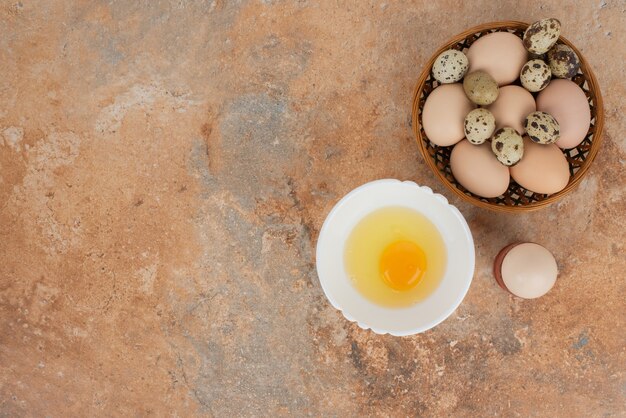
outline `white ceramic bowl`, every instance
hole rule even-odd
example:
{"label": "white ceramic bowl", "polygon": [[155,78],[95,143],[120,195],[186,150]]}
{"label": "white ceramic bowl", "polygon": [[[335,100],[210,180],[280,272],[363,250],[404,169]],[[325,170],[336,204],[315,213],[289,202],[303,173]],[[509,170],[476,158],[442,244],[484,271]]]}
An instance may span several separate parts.
{"label": "white ceramic bowl", "polygon": [[[349,320],[357,323],[361,328],[370,329],[376,333],[403,336],[423,332],[439,324],[455,311],[468,291],[474,273],[475,253],[471,232],[462,214],[441,195],[434,193],[429,187],[419,186],[413,182],[387,179],[370,182],[354,189],[339,201],[328,215],[321,229],[316,250],[316,266],[321,285],[330,303]],[[428,218],[438,229],[444,241],[447,251],[447,263],[444,277],[436,290],[423,301],[405,308],[390,308],[377,305],[362,296],[351,283],[344,266],[344,245],[351,231],[363,217],[375,210],[389,206],[402,206],[418,211]]]}

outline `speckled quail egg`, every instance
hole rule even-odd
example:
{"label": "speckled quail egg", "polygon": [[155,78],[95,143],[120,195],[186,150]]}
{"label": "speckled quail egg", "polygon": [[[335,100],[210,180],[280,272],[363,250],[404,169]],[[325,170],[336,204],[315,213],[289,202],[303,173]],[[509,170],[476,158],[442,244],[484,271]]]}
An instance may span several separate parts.
{"label": "speckled quail egg", "polygon": [[556,142],[560,136],[560,127],[555,118],[546,112],[537,111],[528,115],[525,121],[525,126],[526,132],[532,141],[541,144],[550,144]]}
{"label": "speckled quail egg", "polygon": [[495,129],[495,118],[491,112],[484,108],[477,108],[468,113],[464,122],[464,130],[466,138],[473,144],[478,145],[483,143],[491,137]]}
{"label": "speckled quail egg", "polygon": [[499,92],[498,84],[496,82],[489,74],[483,71],[476,71],[469,74],[464,78],[463,87],[468,98],[473,102],[479,105],[488,105],[492,103],[497,99]]}
{"label": "speckled quail egg", "polygon": [[534,59],[527,62],[522,68],[520,75],[520,79],[522,86],[531,92],[537,92],[543,90],[549,83],[551,79],[551,71],[548,65],[543,61],[539,59]]}
{"label": "speckled quail egg", "polygon": [[564,44],[557,44],[548,51],[547,57],[549,66],[553,76],[560,78],[570,78],[577,74],[580,65],[580,61],[576,53],[568,46]]}
{"label": "speckled quail egg", "polygon": [[499,162],[507,166],[512,166],[518,163],[523,156],[524,149],[523,138],[519,135],[515,129],[509,127],[505,127],[497,130],[492,138],[491,147]]}
{"label": "speckled quail egg", "polygon": [[443,84],[453,83],[461,80],[467,71],[469,66],[469,62],[467,56],[461,51],[451,49],[443,52],[436,58],[433,64],[432,71],[434,78],[438,81]]}
{"label": "speckled quail egg", "polygon": [[542,54],[548,51],[557,41],[559,37],[561,29],[560,21],[554,18],[546,18],[533,23],[525,30],[523,37],[523,43],[528,51],[534,54]]}

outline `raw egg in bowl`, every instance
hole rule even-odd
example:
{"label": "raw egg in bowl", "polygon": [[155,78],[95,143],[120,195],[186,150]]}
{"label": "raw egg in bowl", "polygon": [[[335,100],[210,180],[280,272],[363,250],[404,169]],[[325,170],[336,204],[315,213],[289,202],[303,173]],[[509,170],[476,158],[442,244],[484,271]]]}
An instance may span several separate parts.
{"label": "raw egg in bowl", "polygon": [[381,334],[387,333],[400,336],[420,333],[437,325],[454,312],[468,291],[474,273],[475,253],[471,232],[462,214],[441,195],[434,193],[429,187],[419,186],[412,182],[387,179],[370,182],[354,189],[339,201],[328,215],[321,229],[316,248],[316,266],[321,285],[330,303],[349,320],[355,322],[362,328]]}

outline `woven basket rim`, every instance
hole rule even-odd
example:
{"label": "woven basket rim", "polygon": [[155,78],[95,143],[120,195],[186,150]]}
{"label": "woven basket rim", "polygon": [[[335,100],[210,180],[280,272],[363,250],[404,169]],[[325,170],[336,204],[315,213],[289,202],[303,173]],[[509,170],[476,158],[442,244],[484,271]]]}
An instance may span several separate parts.
{"label": "woven basket rim", "polygon": [[429,76],[434,61],[439,54],[478,33],[495,30],[513,30],[526,29],[530,24],[520,21],[500,21],[486,23],[473,27],[454,36],[437,49],[425,65],[418,79],[413,95],[412,126],[420,151],[426,163],[440,181],[451,191],[465,201],[482,208],[502,212],[525,212],[543,208],[557,201],[575,189],[589,169],[598,152],[601,145],[604,122],[604,109],[600,89],[596,78],[589,64],[579,50],[568,40],[560,35],[559,42],[567,45],[573,49],[579,58],[581,71],[588,85],[589,93],[592,98],[595,111],[595,122],[593,126],[593,138],[588,155],[576,173],[570,177],[570,181],[564,189],[547,197],[543,200],[519,205],[509,205],[487,202],[473,195],[467,194],[458,188],[446,178],[437,166],[429,154],[420,130],[419,117],[419,104],[422,91]]}

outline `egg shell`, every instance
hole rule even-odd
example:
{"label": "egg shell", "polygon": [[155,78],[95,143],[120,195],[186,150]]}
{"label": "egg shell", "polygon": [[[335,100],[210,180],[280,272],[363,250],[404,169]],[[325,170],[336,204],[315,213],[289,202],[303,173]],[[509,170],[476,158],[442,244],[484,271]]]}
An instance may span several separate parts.
{"label": "egg shell", "polygon": [[559,124],[560,130],[560,137],[555,144],[564,149],[569,149],[578,146],[585,138],[589,130],[591,119],[591,112],[588,100],[583,90],[575,83],[569,80],[561,79],[555,79],[544,90],[540,92],[537,98],[537,110],[545,112],[553,116]]}
{"label": "egg shell", "polygon": [[527,52],[520,38],[512,33],[504,32],[494,32],[478,39],[471,45],[466,54],[470,62],[469,73],[480,70],[487,72],[494,78],[499,86],[509,84],[518,78],[522,67],[527,60]]}
{"label": "egg shell", "polygon": [[507,190],[510,179],[509,169],[498,162],[491,150],[489,144],[473,145],[468,140],[464,140],[455,145],[452,151],[450,159],[450,166],[453,174],[457,181],[469,191],[479,196],[490,198],[500,196]]}
{"label": "egg shell", "polygon": [[499,162],[507,166],[512,166],[518,163],[522,159],[524,152],[524,146],[522,137],[517,132],[515,129],[508,127],[498,129],[494,134],[491,143],[492,150]]}
{"label": "egg shell", "polygon": [[423,127],[427,137],[431,141],[435,144],[441,146],[449,146],[455,144],[464,138],[464,121],[465,117],[475,106],[466,96],[461,83],[454,83],[452,84],[443,84],[434,89],[427,98],[423,108],[422,119]]}
{"label": "egg shell", "polygon": [[542,54],[548,51],[558,40],[561,30],[561,26],[560,21],[554,18],[546,18],[533,23],[525,30],[523,37],[523,43],[528,51],[534,54]]}
{"label": "egg shell", "polygon": [[520,81],[523,87],[532,92],[537,92],[543,90],[550,82],[552,74],[548,65],[543,61],[539,59],[533,59],[524,64],[520,73]]}
{"label": "egg shell", "polygon": [[469,66],[469,62],[467,57],[462,51],[451,49],[443,52],[435,59],[432,69],[433,77],[441,83],[446,84],[453,83],[461,80],[467,71]]}
{"label": "egg shell", "polygon": [[479,105],[488,105],[494,102],[498,96],[498,86],[495,80],[487,73],[483,71],[476,71],[469,74],[464,78],[463,83],[464,90],[468,98],[473,102]]}
{"label": "egg shell", "polygon": [[514,85],[506,86],[500,88],[499,94],[497,100],[486,108],[492,112],[496,120],[496,130],[505,127],[512,127],[521,135],[525,133],[524,123],[527,115],[535,111],[536,109],[535,99],[527,90],[522,87]]}
{"label": "egg shell", "polygon": [[502,249],[496,258],[494,265],[494,273],[496,280],[501,287],[516,296],[527,299],[533,299],[545,295],[555,284],[558,274],[558,267],[554,256],[544,247],[535,243],[514,243]]}
{"label": "egg shell", "polygon": [[547,58],[550,69],[553,76],[559,78],[571,78],[576,75],[580,67],[580,61],[577,55],[572,48],[564,44],[556,44],[547,54]]}
{"label": "egg shell", "polygon": [[560,191],[566,187],[570,178],[569,165],[565,156],[559,147],[554,144],[543,145],[535,143],[527,137],[524,137],[524,155],[520,162],[514,166],[510,167],[510,173],[512,178],[523,187],[536,193],[547,194],[552,194]]}
{"label": "egg shell", "polygon": [[558,123],[554,117],[547,113],[539,111],[537,111],[528,115],[525,122],[526,133],[532,141],[541,144],[550,144],[556,142],[560,136],[560,128]]}
{"label": "egg shell", "polygon": [[478,108],[469,112],[466,117],[464,123],[464,129],[466,138],[473,144],[481,144],[491,137],[495,129],[495,118],[491,112],[484,108]]}

